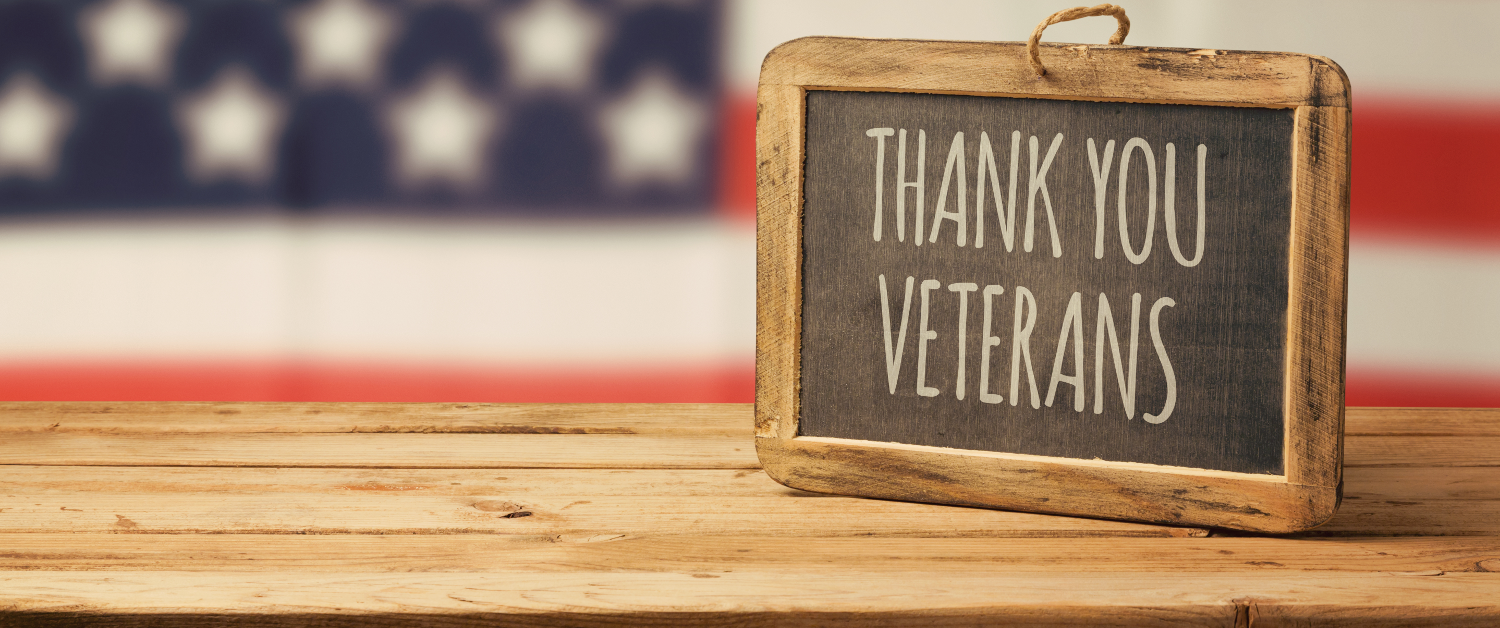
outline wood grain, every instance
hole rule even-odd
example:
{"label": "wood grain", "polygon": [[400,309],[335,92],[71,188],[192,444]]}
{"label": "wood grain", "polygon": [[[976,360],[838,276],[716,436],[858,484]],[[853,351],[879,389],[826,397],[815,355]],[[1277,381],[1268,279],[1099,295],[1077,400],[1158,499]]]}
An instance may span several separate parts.
{"label": "wood grain", "polygon": [[62,433],[418,433],[547,434],[674,434],[746,436],[752,433],[752,404],[458,404],[436,403],[285,403],[169,402],[0,402],[0,434],[35,432]]}
{"label": "wood grain", "polygon": [[[305,493],[349,494],[355,492],[393,496],[416,494],[450,496],[580,494],[605,494],[619,496],[679,495],[685,499],[706,496],[774,496],[795,495],[843,499],[785,488],[758,470],[625,469],[424,469],[356,468],[352,469],[223,467],[87,467],[10,465],[0,468],[0,496],[43,492],[56,495],[118,492],[250,494]],[[1419,500],[1500,500],[1500,467],[1350,467],[1346,499],[1414,501]]]}
{"label": "wood grain", "polygon": [[802,272],[801,228],[805,101],[803,89],[795,86],[763,85],[758,89],[757,150],[757,328],[756,435],[794,438],[799,406],[799,362]]}
{"label": "wood grain", "polygon": [[[754,404],[505,404],[256,402],[0,402],[0,432],[199,433],[228,432],[259,433],[562,433],[687,433],[703,435],[748,434],[753,424]],[[1500,435],[1500,409],[1466,408],[1403,408],[1353,407],[1346,409],[1347,435]]]}
{"label": "wood grain", "polygon": [[[1272,579],[1247,579],[1241,574],[1178,572],[1154,578],[1140,573],[974,574],[951,570],[896,573],[845,573],[832,577],[791,569],[786,572],[649,573],[382,573],[108,572],[109,589],[97,587],[98,578],[69,571],[0,574],[0,609],[69,613],[81,618],[106,604],[122,620],[140,626],[160,615],[253,613],[273,617],[304,614],[295,625],[314,624],[309,616],[385,616],[379,622],[416,623],[414,615],[455,623],[508,622],[547,625],[580,625],[592,622],[699,625],[736,615],[735,625],[974,625],[976,620],[994,624],[1051,625],[1089,621],[1107,625],[1231,625],[1239,604],[1254,605],[1260,617],[1317,618],[1319,625],[1412,625],[1412,621],[1439,618],[1477,626],[1500,619],[1500,575],[1488,573],[1403,574],[1381,573],[1298,573]],[[1184,589],[1176,582],[1193,582],[1198,586]]]}
{"label": "wood grain", "polygon": [[1500,466],[1500,436],[1387,436],[1383,437],[1352,437],[1345,439],[1347,466],[1401,466],[1414,467],[1469,466]]}
{"label": "wood grain", "polygon": [[958,455],[857,441],[832,442],[803,438],[784,440],[757,438],[757,451],[768,475],[789,486],[822,492],[955,505],[996,507],[1035,512],[1092,516],[1177,525],[1202,525],[1278,533],[1306,530],[1327,521],[1334,511],[1333,492],[1274,481],[1198,474],[1191,470],[1133,471],[1111,466],[1096,466],[1003,457]]}
{"label": "wood grain", "polygon": [[326,469],[181,469],[169,474],[153,468],[70,467],[15,467],[0,484],[0,532],[372,534],[664,534],[791,536],[1135,536],[1205,535],[1204,530],[976,509],[956,509],[923,504],[827,496],[786,490],[759,472],[576,472],[499,473]]}
{"label": "wood grain", "polygon": [[468,534],[438,535],[290,535],[246,534],[101,535],[79,547],[76,535],[48,533],[22,534],[0,533],[0,572],[20,570],[390,572],[547,572],[724,573],[808,571],[826,574],[961,571],[972,574],[1239,572],[1261,576],[1308,571],[1335,572],[1421,572],[1484,573],[1500,560],[1500,537],[1275,539],[1218,537],[1152,538],[820,538],[813,542],[791,542],[785,537],[735,536],[694,536]]}
{"label": "wood grain", "polygon": [[[412,433],[408,432],[332,434],[283,431],[276,425],[267,433],[210,430],[153,432],[149,424],[145,432],[76,430],[52,432],[26,431],[11,433],[0,439],[0,464],[122,466],[240,466],[436,468],[610,468],[755,469],[761,467],[748,436],[721,436],[732,427],[709,427],[703,436],[686,433],[631,436],[615,434],[507,434],[505,439],[482,433]],[[1347,439],[1347,466],[1500,466],[1500,436],[1352,436]],[[725,423],[748,427],[748,416],[743,412],[725,417]],[[1480,433],[1489,428],[1476,425],[1458,431]]]}
{"label": "wood grain", "polygon": [[1449,467],[1351,467],[1346,470],[1345,500],[1367,499],[1408,500],[1447,499],[1500,500],[1500,467],[1463,468]]}
{"label": "wood grain", "polygon": [[[3,436],[65,437],[32,441],[31,459],[48,460],[51,446],[77,437],[124,443],[106,451],[151,450],[153,436],[180,444],[261,436],[336,438],[319,446],[349,450],[340,459],[376,461],[354,468],[204,466],[219,456],[182,455],[182,467],[0,464],[0,626],[357,626],[830,625],[1491,626],[1500,619],[1500,466],[1466,466],[1466,456],[1484,456],[1500,411],[1350,410],[1350,455],[1344,506],[1330,523],[1297,537],[1268,537],[1096,520],[819,495],[783,488],[757,469],[667,468],[705,455],[683,450],[654,461],[645,453],[617,456],[639,467],[496,469],[378,467],[381,443],[423,438],[460,460],[476,452],[446,445],[480,437],[496,451],[547,443],[533,458],[565,461],[573,443],[594,442],[599,433],[534,433],[529,427],[609,426],[605,409],[574,419],[548,406],[518,411],[535,419],[499,418],[519,431],[467,434],[494,424],[460,418],[453,433],[412,433],[441,422],[445,404],[403,408],[376,433],[335,434],[300,430],[285,418],[351,413],[318,429],[365,424],[364,409],[329,405],[158,404],[138,426],[126,420],[61,430],[12,429]],[[662,408],[714,439],[748,427],[751,409],[743,405],[693,410]],[[0,411],[0,425],[30,424],[59,405],[35,402]],[[629,439],[700,434],[666,425],[651,434],[609,434],[633,452]],[[1358,466],[1365,461],[1385,464],[1400,451],[1413,466]],[[650,424],[650,407],[639,407],[636,426]],[[595,458],[586,445],[576,455]]]}
{"label": "wood grain", "polygon": [[1385,408],[1351,407],[1346,410],[1346,436],[1425,436],[1500,436],[1500,410],[1475,408]]}
{"label": "wood grain", "polygon": [[1429,500],[1415,499],[1383,500],[1362,499],[1346,501],[1330,520],[1317,528],[1299,533],[1304,536],[1500,536],[1500,502],[1485,500]]}
{"label": "wood grain", "polygon": [[578,434],[508,434],[504,439],[491,434],[274,434],[126,434],[18,433],[0,439],[0,464],[199,466],[283,466],[435,468],[755,468],[759,466],[749,437],[735,436]]}
{"label": "wood grain", "polygon": [[[543,524],[573,534],[648,534],[656,524],[694,533],[834,537],[858,534],[1043,536],[1100,534],[1193,535],[1202,531],[1058,517],[878,501],[806,493],[781,487],[759,471],[705,470],[473,470],[47,467],[11,466],[0,481],[0,531],[93,531],[117,533],[192,533],[199,532],[452,534],[457,533],[534,533]],[[1348,535],[1499,535],[1500,467],[1483,468],[1351,468],[1344,509],[1314,533]],[[942,529],[928,529],[934,516],[943,518]],[[522,510],[534,513],[526,517],[506,518]]]}
{"label": "wood grain", "polygon": [[[747,439],[717,435],[749,430],[748,405],[697,417],[705,437],[691,436],[686,427],[675,436],[652,436],[629,441],[637,445],[623,449],[613,447],[621,435],[519,434],[504,440],[473,433],[420,433],[430,422],[389,422],[384,433],[361,433],[339,437],[286,428],[290,419],[268,412],[263,419],[225,427],[217,413],[196,425],[184,418],[134,425],[124,422],[50,431],[34,429],[22,421],[9,421],[11,425],[23,425],[0,442],[2,464],[365,466],[506,468],[526,466],[591,465],[696,468],[755,468],[760,466],[744,445]],[[1414,420],[1402,424],[1403,410],[1363,409],[1351,412],[1347,460],[1348,466],[1500,466],[1500,411],[1470,410],[1438,413],[1436,420],[1427,413],[1413,413]],[[45,408],[22,415],[49,416]],[[340,447],[331,443],[360,444],[358,448]],[[603,451],[589,462],[587,451]],[[193,416],[184,408],[182,417]]]}
{"label": "wood grain", "polygon": [[1048,69],[1046,77],[1036,77],[1026,61],[1025,42],[970,42],[810,37],[784,43],[768,53],[761,75],[761,84],[940,93],[969,93],[1077,99],[1206,104],[1248,104],[1285,107],[1312,106],[1348,107],[1347,80],[1338,66],[1326,58],[1287,53],[1042,43],[1042,58]]}
{"label": "wood grain", "polygon": [[1308,107],[1298,107],[1293,145],[1294,156],[1292,221],[1286,363],[1287,476],[1290,483],[1327,487],[1334,491],[1340,482],[1343,451],[1344,390],[1349,201],[1350,116],[1348,107]]}

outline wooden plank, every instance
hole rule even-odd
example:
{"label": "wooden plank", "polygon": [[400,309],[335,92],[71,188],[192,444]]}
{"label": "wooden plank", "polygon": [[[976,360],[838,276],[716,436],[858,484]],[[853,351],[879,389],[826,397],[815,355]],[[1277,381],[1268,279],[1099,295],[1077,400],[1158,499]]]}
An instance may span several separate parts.
{"label": "wooden plank", "polygon": [[[0,402],[0,432],[183,433],[500,433],[551,433],[650,434],[686,432],[729,435],[750,433],[753,420],[753,404],[472,404],[400,403],[67,402]],[[1362,436],[1500,436],[1500,409],[1349,407],[1346,412],[1346,434]]]}
{"label": "wooden plank", "polygon": [[[0,619],[6,625],[139,625],[374,626],[501,623],[577,626],[604,623],[780,625],[973,625],[979,623],[1241,625],[1495,625],[1499,620],[1500,567],[1500,466],[1350,466],[1341,513],[1310,538],[1132,538],[1136,535],[1202,534],[1195,530],[812,495],[780,487],[756,469],[475,469],[92,467],[9,465],[0,472]],[[1438,461],[1485,455],[1497,411],[1454,413],[1350,409],[1349,432],[1373,435],[1350,438],[1350,462],[1390,465],[1423,457]],[[379,457],[384,438],[407,460],[459,459],[544,441],[564,450],[600,437],[591,435],[482,434],[455,454],[424,452],[419,443],[443,453],[464,434],[416,434],[420,410],[414,422],[388,421],[392,434],[355,434]],[[247,432],[276,431],[278,420],[193,442],[202,407],[142,432],[175,432],[177,452],[189,465],[212,459]],[[135,433],[125,419],[108,428],[47,435],[94,438],[111,456],[164,441]],[[268,534],[141,534],[170,531],[174,521],[188,523],[183,532],[272,532]],[[741,405],[712,420],[746,420],[750,409]],[[1410,416],[1426,417],[1419,431],[1406,429]],[[320,446],[350,448],[343,435]],[[816,541],[787,544],[792,534]],[[647,439],[616,435],[625,444]]]}
{"label": "wooden plank", "polygon": [[[382,434],[174,433],[151,435],[129,433],[29,432],[11,434],[0,440],[0,464],[142,466],[274,466],[433,468],[718,468],[754,469],[761,466],[749,437],[713,435],[515,434]],[[1352,436],[1346,439],[1346,467],[1500,466],[1500,437],[1470,436]]]}
{"label": "wooden plank", "polygon": [[505,434],[652,434],[751,435],[753,404],[464,404],[442,403],[282,403],[172,402],[0,402],[0,434],[21,432],[86,433],[476,433]]}
{"label": "wooden plank", "polygon": [[1449,466],[1482,467],[1489,466],[1500,466],[1500,436],[1352,436],[1345,439],[1346,455],[1345,464],[1350,467],[1367,466],[1440,467]]}
{"label": "wooden plank", "polygon": [[[181,402],[0,402],[0,433],[31,432],[146,433],[261,433],[569,433],[631,434],[692,433],[729,435],[750,433],[753,420],[753,404],[452,404],[430,403],[284,403]],[[1351,407],[1346,410],[1346,434],[1353,436],[1500,436],[1500,409]]]}
{"label": "wooden plank", "polygon": [[[479,532],[518,534],[732,534],[828,537],[864,534],[908,536],[1202,535],[1200,530],[819,495],[783,488],[755,470],[494,470],[82,467],[12,466],[0,481],[0,532],[201,532],[445,534]],[[1500,490],[1500,468],[1350,470],[1344,504],[1332,520],[1309,534],[1349,536],[1412,535],[1500,535],[1500,502],[1488,497]],[[524,517],[506,517],[522,511],[534,513]]]}
{"label": "wooden plank", "polygon": [[1383,535],[1500,535],[1500,467],[1467,468],[1463,467],[1387,467],[1383,468],[1351,467],[1346,471],[1344,500],[1337,514],[1327,523],[1309,532],[1310,535],[1378,536]]}
{"label": "wooden plank", "polygon": [[[1337,514],[1327,523],[1313,530],[1311,534],[1372,535],[1393,534],[1476,535],[1500,533],[1500,467],[1463,468],[1421,467],[1376,469],[1351,466],[1347,472],[1345,490],[1346,498]],[[1462,463],[1466,458],[1493,457],[1500,444],[1479,439],[1416,437],[1351,437],[1350,464],[1385,464],[1394,460],[1418,463],[1423,460]],[[937,473],[940,469],[931,467],[929,473]],[[1259,508],[1259,503],[1245,502]],[[1374,442],[1368,448],[1364,441]]]}
{"label": "wooden plank", "polygon": [[1494,409],[1450,408],[1379,408],[1351,407],[1346,410],[1346,434],[1352,436],[1500,436],[1500,410]]}
{"label": "wooden plank", "polygon": [[1334,488],[1340,483],[1344,453],[1344,392],[1349,203],[1351,118],[1348,106],[1336,107],[1298,107],[1293,138],[1294,159],[1289,292],[1285,381],[1286,475],[1290,483]]}
{"label": "wooden plank", "polygon": [[452,469],[228,468],[174,467],[72,467],[15,465],[0,468],[0,497],[41,494],[85,496],[110,493],[281,494],[305,493],[386,495],[393,499],[412,494],[469,497],[499,494],[529,496],[603,494],[623,497],[668,495],[681,497],[814,495],[778,485],[759,470],[704,470]]}
{"label": "wooden plank", "polygon": [[525,474],[507,470],[484,478],[473,472],[324,469],[180,469],[167,475],[154,468],[82,467],[13,467],[0,485],[0,532],[37,532],[364,534],[426,534],[493,533],[533,535],[636,534],[798,536],[1202,536],[1202,530],[911,503],[825,496],[785,490],[760,473],[700,472],[684,478],[673,472],[574,471],[572,477],[550,484],[565,474]]}
{"label": "wooden plank", "polygon": [[[749,438],[720,435],[517,434],[389,433],[379,434],[185,433],[145,434],[112,432],[98,433],[74,432],[15,432],[0,440],[0,464],[151,466],[279,466],[441,468],[759,468]],[[1348,467],[1381,467],[1500,466],[1500,436],[1352,436],[1346,439]]]}
{"label": "wooden plank", "polygon": [[927,572],[821,574],[815,571],[690,573],[274,573],[215,572],[6,572],[0,575],[0,607],[15,613],[48,611],[65,615],[27,618],[77,621],[107,612],[117,614],[111,625],[159,625],[172,618],[185,625],[184,615],[262,614],[256,625],[354,625],[334,622],[334,615],[351,616],[367,625],[508,622],[532,625],[582,625],[588,623],[794,625],[972,625],[980,622],[1051,626],[1087,622],[1096,625],[1234,625],[1236,616],[1255,615],[1257,626],[1296,622],[1321,625],[1416,625],[1444,621],[1449,625],[1491,625],[1500,618],[1500,574],[1454,573],[1440,575],[1301,573],[1256,578],[1220,573],[973,574],[944,570]]}
{"label": "wooden plank", "polygon": [[[1348,108],[1348,83],[1341,70],[1329,59],[1286,53],[1041,43],[1041,55],[1050,72],[1039,79],[1027,63],[1025,42],[974,42],[808,37],[784,43],[768,53],[760,78],[762,84],[952,93],[1003,94],[1032,97],[1211,104],[1227,103],[1290,107],[1302,105]],[[852,57],[869,60],[853,69],[846,60]]]}
{"label": "wooden plank", "polygon": [[706,435],[526,434],[126,434],[42,433],[15,433],[0,440],[0,464],[56,465],[179,466],[279,466],[425,468],[727,468],[751,469],[759,467],[750,437]]}
{"label": "wooden plank", "polygon": [[862,441],[811,438],[779,439],[756,437],[757,452],[768,474],[785,485],[822,492],[965,506],[1000,507],[1053,514],[1093,516],[1179,525],[1200,525],[1278,533],[1310,529],[1328,520],[1335,509],[1334,489],[1289,484],[1269,477],[1166,467],[1131,466],[1103,462],[979,454],[953,455],[952,450]]}
{"label": "wooden plank", "polygon": [[544,496],[553,495],[678,496],[685,499],[700,496],[761,496],[814,495],[780,486],[758,469],[593,469],[320,469],[298,468],[154,468],[150,466],[128,466],[120,468],[15,465],[0,469],[0,496],[49,495],[92,495],[96,493],[215,493],[219,495],[280,495],[284,493],[328,493],[332,495],[431,495],[456,496],[506,495]]}
{"label": "wooden plank", "polygon": [[[816,495],[778,485],[760,470],[610,470],[602,472],[568,469],[329,469],[309,468],[69,467],[16,465],[5,467],[0,475],[0,497],[44,492],[80,494],[120,492],[254,494],[302,493],[473,496],[501,494],[514,495],[572,495],[597,493],[619,496],[673,495],[678,497]],[[1438,468],[1351,468],[1346,477],[1345,503],[1361,500],[1380,501],[1500,500],[1500,467],[1460,467]]]}
{"label": "wooden plank", "polygon": [[1250,578],[1297,571],[1379,572],[1500,572],[1500,537],[1313,539],[1309,540],[1229,537],[1161,539],[1145,538],[826,538],[794,544],[781,537],[708,537],[686,536],[464,534],[447,535],[397,535],[133,534],[0,533],[0,571],[29,570],[371,572],[662,572],[691,573],[811,571],[830,575],[841,572],[888,573],[960,570],[966,573],[1243,572]]}
{"label": "wooden plank", "polygon": [[1500,467],[1352,467],[1346,470],[1345,502],[1361,499],[1385,500],[1430,500],[1443,499],[1500,500]]}
{"label": "wooden plank", "polygon": [[757,364],[755,419],[756,435],[789,438],[796,434],[795,419],[799,411],[798,392],[802,295],[802,268],[801,223],[803,204],[803,180],[805,93],[799,86],[762,85],[758,88],[757,149]]}
{"label": "wooden plank", "polygon": [[1345,500],[1333,518],[1323,525],[1301,534],[1309,536],[1500,536],[1500,502],[1485,500],[1359,500]]}

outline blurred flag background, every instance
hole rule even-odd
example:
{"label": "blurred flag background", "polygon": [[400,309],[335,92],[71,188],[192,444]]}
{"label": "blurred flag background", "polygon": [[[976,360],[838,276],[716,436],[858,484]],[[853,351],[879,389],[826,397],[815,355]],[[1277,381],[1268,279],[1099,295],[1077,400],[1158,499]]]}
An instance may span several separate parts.
{"label": "blurred flag background", "polygon": [[[1068,2],[781,0],[406,0],[201,0],[0,0],[0,400],[751,401],[754,384],[754,93],[760,60],[778,42],[809,35],[1024,41],[1038,21]],[[1350,405],[1500,406],[1500,204],[1492,192],[1500,165],[1500,43],[1487,29],[1500,20],[1498,2],[1218,2],[1130,1],[1131,44],[1304,52],[1329,56],[1346,68],[1353,85],[1355,119],[1348,349]],[[1114,21],[1094,19],[1049,27],[1048,41],[1104,42]]]}

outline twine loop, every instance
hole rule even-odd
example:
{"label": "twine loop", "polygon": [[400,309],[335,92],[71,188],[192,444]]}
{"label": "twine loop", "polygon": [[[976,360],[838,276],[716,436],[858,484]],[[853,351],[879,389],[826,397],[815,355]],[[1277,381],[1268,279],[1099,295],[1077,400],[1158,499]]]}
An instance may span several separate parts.
{"label": "twine loop", "polygon": [[1112,45],[1121,45],[1130,31],[1130,22],[1123,8],[1113,4],[1100,4],[1092,7],[1077,7],[1056,12],[1041,22],[1034,30],[1028,42],[1029,60],[1038,77],[1043,76],[1048,72],[1040,60],[1039,49],[1039,42],[1043,32],[1049,25],[1094,16],[1114,16],[1118,23],[1118,28],[1110,38],[1108,43]]}

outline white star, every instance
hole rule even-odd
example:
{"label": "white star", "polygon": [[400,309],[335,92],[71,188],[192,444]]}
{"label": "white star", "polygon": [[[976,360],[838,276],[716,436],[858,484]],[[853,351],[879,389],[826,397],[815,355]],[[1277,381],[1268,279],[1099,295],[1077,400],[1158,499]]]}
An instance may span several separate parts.
{"label": "white star", "polygon": [[112,0],[106,3],[85,9],[81,14],[80,21],[90,53],[92,73],[96,82],[107,83],[134,80],[153,85],[164,83],[170,73],[169,54],[184,26],[180,9],[152,0]]}
{"label": "white star", "polygon": [[271,175],[275,140],[285,118],[285,106],[274,96],[261,88],[250,73],[242,68],[235,67],[222,70],[212,83],[196,96],[185,98],[179,106],[179,116],[188,139],[188,172],[194,178],[203,181],[225,178],[236,178],[249,183],[262,183]]}
{"label": "white star", "polygon": [[52,94],[36,79],[28,74],[16,74],[0,91],[0,176],[11,173],[42,179],[50,178],[57,167],[59,148],[64,133],[71,124],[72,112],[66,100]]}
{"label": "white star", "polygon": [[515,83],[523,89],[554,87],[570,90],[582,89],[588,85],[595,55],[603,40],[604,25],[598,17],[568,0],[535,0],[521,10],[498,21],[496,28],[502,43],[506,46]]}
{"label": "white star", "polygon": [[681,185],[694,175],[697,144],[706,123],[707,115],[702,104],[680,91],[665,75],[653,73],[640,80],[625,96],[607,106],[600,114],[600,121],[610,149],[610,170],[614,183],[629,187],[652,181]]}
{"label": "white star", "polygon": [[389,111],[389,120],[397,146],[396,174],[401,183],[412,186],[432,181],[445,181],[460,187],[473,187],[481,183],[486,166],[485,152],[497,124],[491,105],[470,92],[452,71],[442,71],[431,74],[418,89],[395,102]]}
{"label": "white star", "polygon": [[299,72],[304,82],[315,85],[343,82],[355,86],[369,85],[378,78],[381,54],[392,35],[392,20],[386,12],[362,0],[323,0],[315,5],[295,12],[290,29],[294,35],[299,49]]}

